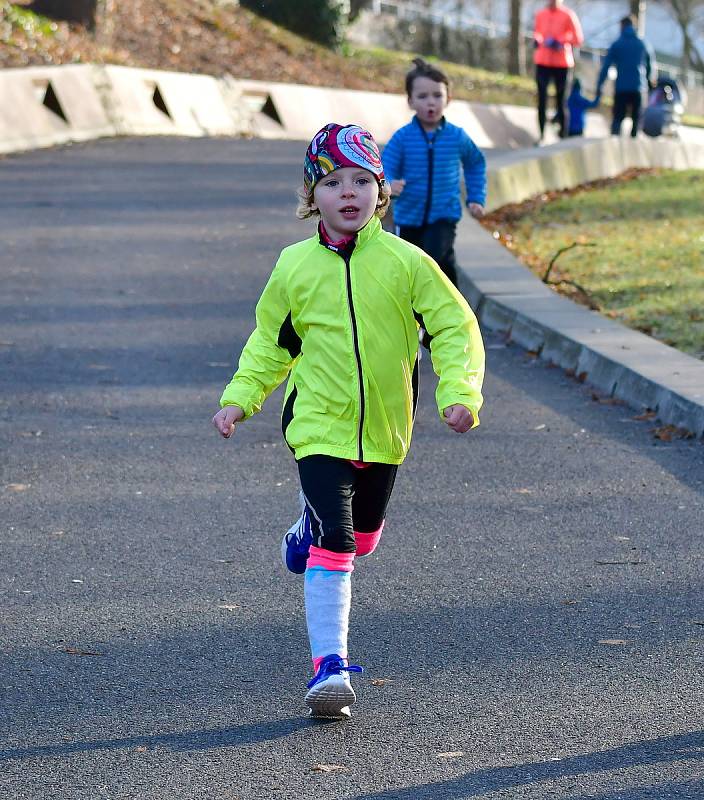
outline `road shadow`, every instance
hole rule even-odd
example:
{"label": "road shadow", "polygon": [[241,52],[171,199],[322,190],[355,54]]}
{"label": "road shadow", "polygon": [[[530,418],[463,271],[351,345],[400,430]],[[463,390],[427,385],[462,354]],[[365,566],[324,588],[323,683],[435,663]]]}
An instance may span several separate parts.
{"label": "road shadow", "polygon": [[[511,790],[537,783],[580,775],[600,773],[647,765],[666,764],[685,761],[700,762],[704,759],[704,730],[685,734],[636,742],[607,750],[551,761],[532,762],[515,766],[490,768],[469,773],[453,780],[359,795],[353,800],[437,800],[441,798],[474,798],[490,792]],[[634,794],[625,794],[621,791],[601,795],[597,798],[589,794],[590,800],[636,800],[640,798],[677,797],[665,792],[666,784],[661,795],[645,794],[643,790],[633,790]]]}
{"label": "road shadow", "polygon": [[257,723],[246,724],[231,728],[210,729],[100,740],[67,742],[33,747],[0,750],[0,761],[19,760],[40,757],[62,757],[99,751],[127,750],[141,747],[150,750],[157,748],[164,748],[174,752],[191,752],[222,748],[245,746],[284,738],[302,729],[316,726],[318,722],[301,717]]}

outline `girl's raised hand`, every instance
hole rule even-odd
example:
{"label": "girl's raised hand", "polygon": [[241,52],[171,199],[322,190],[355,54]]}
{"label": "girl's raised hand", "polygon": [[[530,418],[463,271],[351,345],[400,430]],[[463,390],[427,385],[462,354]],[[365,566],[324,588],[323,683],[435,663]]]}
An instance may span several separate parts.
{"label": "girl's raised hand", "polygon": [[230,438],[234,432],[235,428],[235,424],[244,418],[244,411],[238,406],[234,405],[230,405],[224,407],[213,416],[212,421],[220,434],[225,438]]}
{"label": "girl's raised hand", "polygon": [[459,404],[455,404],[444,409],[444,415],[446,424],[456,432],[461,433],[467,432],[471,428],[474,423],[473,415],[467,408]]}

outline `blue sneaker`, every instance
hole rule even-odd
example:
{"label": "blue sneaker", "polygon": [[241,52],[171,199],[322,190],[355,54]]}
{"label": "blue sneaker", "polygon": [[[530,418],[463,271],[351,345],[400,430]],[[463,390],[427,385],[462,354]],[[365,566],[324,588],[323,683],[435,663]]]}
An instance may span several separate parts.
{"label": "blue sneaker", "polygon": [[313,541],[310,519],[310,512],[301,493],[301,502],[302,508],[301,515],[294,525],[284,535],[281,547],[282,560],[286,568],[293,573],[300,574],[305,572],[309,551]]}
{"label": "blue sneaker", "polygon": [[325,657],[320,664],[315,676],[308,684],[309,690],[304,700],[310,709],[309,715],[314,718],[335,719],[347,719],[351,718],[350,706],[356,701],[356,696],[350,682],[349,672],[362,672],[363,668],[357,665],[345,664],[346,660],[334,653]]}

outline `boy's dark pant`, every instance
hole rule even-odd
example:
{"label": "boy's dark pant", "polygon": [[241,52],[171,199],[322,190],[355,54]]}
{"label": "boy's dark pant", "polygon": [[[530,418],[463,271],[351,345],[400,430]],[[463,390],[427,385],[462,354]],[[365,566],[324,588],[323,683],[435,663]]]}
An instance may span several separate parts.
{"label": "boy's dark pant", "polygon": [[546,121],[546,113],[548,90],[550,82],[554,82],[556,95],[556,111],[555,120],[559,125],[559,138],[565,138],[565,120],[564,99],[568,68],[556,67],[549,67],[541,65],[536,65],[536,81],[538,93],[538,119],[541,139],[543,135]]}
{"label": "boy's dark pant", "polygon": [[448,220],[438,220],[422,226],[399,226],[398,234],[401,238],[418,246],[437,262],[441,269],[453,284],[457,287],[457,268],[454,247],[457,222]]}
{"label": "boy's dark pant", "polygon": [[629,108],[632,121],[631,137],[637,136],[642,98],[640,92],[627,91],[623,92],[614,92],[613,113],[611,132],[614,136],[620,134],[622,122],[627,115]]}

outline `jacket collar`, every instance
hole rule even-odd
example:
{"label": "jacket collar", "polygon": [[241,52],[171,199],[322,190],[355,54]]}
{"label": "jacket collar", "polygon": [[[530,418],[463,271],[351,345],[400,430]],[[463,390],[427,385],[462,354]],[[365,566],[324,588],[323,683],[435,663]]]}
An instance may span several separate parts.
{"label": "jacket collar", "polygon": [[[423,128],[416,114],[412,120],[412,124],[415,124],[426,139],[428,139],[429,135],[427,131]],[[437,135],[443,130],[447,123],[444,114],[437,128],[433,132],[433,136]]]}
{"label": "jacket collar", "polygon": [[318,230],[318,240],[321,245],[327,249],[340,254],[350,253],[355,249],[361,248],[370,241],[378,236],[381,230],[381,221],[375,214],[366,225],[356,233],[356,235],[347,243],[339,248],[331,244],[326,241],[319,227]]}

